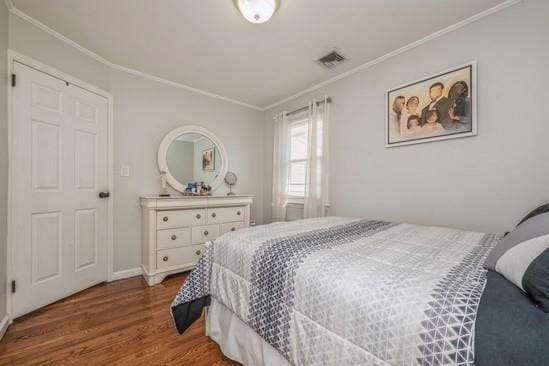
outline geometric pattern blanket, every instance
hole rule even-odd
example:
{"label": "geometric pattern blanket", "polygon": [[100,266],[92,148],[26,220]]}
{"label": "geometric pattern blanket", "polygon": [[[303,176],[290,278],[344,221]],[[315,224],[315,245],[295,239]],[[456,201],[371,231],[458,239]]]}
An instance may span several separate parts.
{"label": "geometric pattern blanket", "polygon": [[474,365],[474,328],[478,306],[486,281],[486,272],[481,264],[499,239],[492,235],[453,229],[334,217],[327,217],[259,226],[228,233],[208,244],[196,267],[187,278],[172,304],[172,314],[178,330],[182,332],[199,317],[203,306],[208,306],[210,295],[227,307],[294,365]]}

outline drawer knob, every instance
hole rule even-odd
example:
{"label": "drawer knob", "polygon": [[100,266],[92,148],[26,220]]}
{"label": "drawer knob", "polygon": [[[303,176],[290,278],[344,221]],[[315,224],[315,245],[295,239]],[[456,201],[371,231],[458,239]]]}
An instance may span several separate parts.
{"label": "drawer knob", "polygon": [[241,216],[239,215],[241,215],[241,211],[237,211],[237,215]]}
{"label": "drawer knob", "polygon": [[210,215],[214,218],[216,217],[216,213],[215,212]]}
{"label": "drawer knob", "polygon": [[233,227],[232,226],[231,231],[235,231],[236,229],[237,228]]}
{"label": "drawer knob", "polygon": [[197,250],[195,253],[196,255],[200,255],[201,254],[201,250]]}
{"label": "drawer knob", "polygon": [[200,213],[199,215],[198,213],[196,216],[196,219],[200,219],[201,217]]}
{"label": "drawer knob", "polygon": [[206,236],[210,233],[206,230],[206,232],[205,230],[203,234]]}
{"label": "drawer knob", "polygon": [[163,217],[163,221],[166,222],[168,221],[168,217]]}
{"label": "drawer knob", "polygon": [[169,256],[165,256],[161,259],[165,262],[167,262],[169,258],[167,257]]}
{"label": "drawer knob", "polygon": [[171,240],[176,240],[177,238],[177,236],[176,235],[172,235],[171,238]]}

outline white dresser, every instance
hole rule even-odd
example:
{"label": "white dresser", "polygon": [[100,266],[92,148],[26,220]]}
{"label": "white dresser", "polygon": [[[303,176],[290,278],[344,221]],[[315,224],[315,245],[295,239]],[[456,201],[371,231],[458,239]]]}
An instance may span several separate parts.
{"label": "white dresser", "polygon": [[150,286],[160,283],[167,275],[192,269],[202,253],[205,242],[212,240],[226,232],[233,231],[249,226],[250,218],[250,206],[253,201],[253,196],[247,195],[235,195],[231,196],[210,196],[140,197],[142,211],[143,229],[142,240],[143,275]]}

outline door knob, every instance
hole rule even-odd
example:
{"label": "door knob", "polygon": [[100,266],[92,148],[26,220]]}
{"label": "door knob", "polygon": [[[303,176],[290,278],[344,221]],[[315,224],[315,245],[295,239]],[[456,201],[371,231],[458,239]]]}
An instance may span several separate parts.
{"label": "door knob", "polygon": [[111,195],[110,194],[109,192],[99,192],[99,198],[103,198],[101,199],[107,198]]}
{"label": "door knob", "polygon": [[169,256],[165,256],[162,258],[164,262],[167,262],[169,258],[167,257]]}
{"label": "door knob", "polygon": [[210,233],[206,230],[206,232],[205,230],[203,234],[206,236]]}

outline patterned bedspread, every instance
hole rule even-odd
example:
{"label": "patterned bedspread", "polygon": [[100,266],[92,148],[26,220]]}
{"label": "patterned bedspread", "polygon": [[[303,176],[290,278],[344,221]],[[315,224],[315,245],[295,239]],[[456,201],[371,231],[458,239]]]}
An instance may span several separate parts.
{"label": "patterned bedspread", "polygon": [[210,295],[229,308],[294,365],[470,365],[474,363],[474,327],[478,305],[485,285],[485,271],[481,268],[485,257],[498,240],[495,236],[452,229],[375,221],[330,217],[264,225],[226,234],[208,245],[205,252],[172,303],[172,313],[178,330],[182,332],[199,317],[202,306],[208,305]]}

